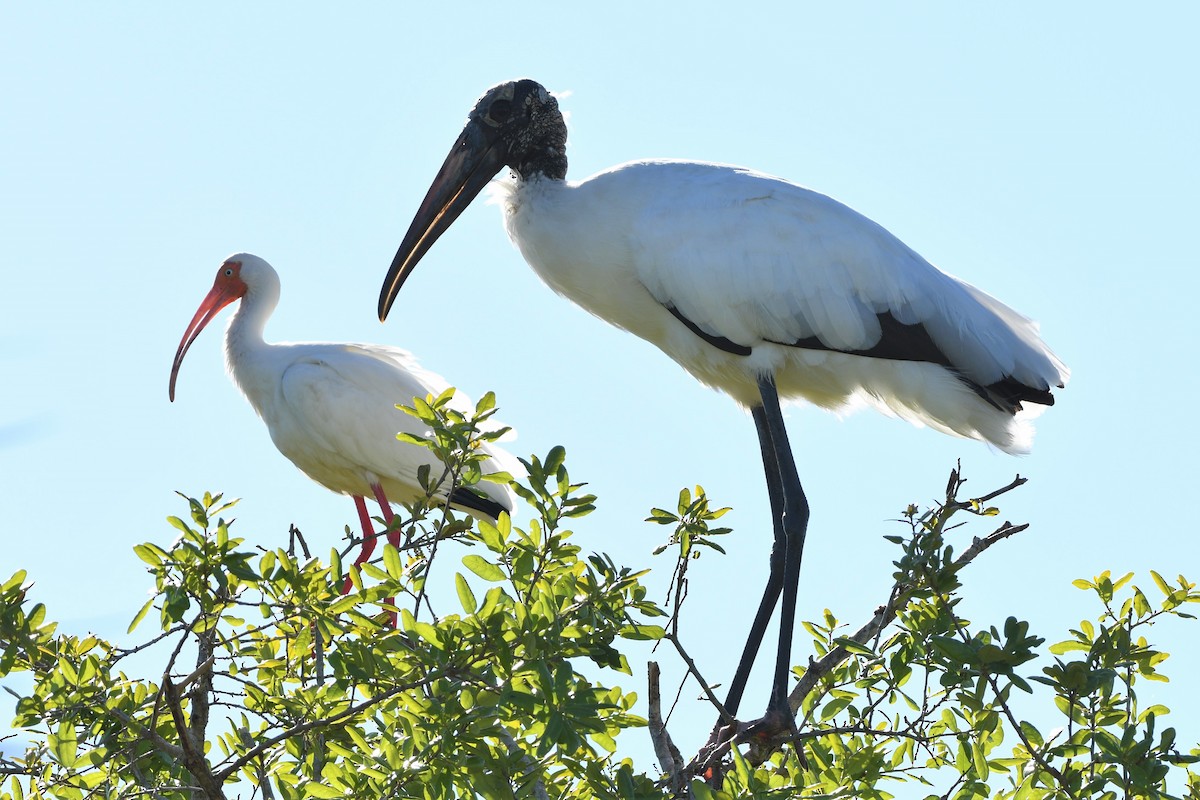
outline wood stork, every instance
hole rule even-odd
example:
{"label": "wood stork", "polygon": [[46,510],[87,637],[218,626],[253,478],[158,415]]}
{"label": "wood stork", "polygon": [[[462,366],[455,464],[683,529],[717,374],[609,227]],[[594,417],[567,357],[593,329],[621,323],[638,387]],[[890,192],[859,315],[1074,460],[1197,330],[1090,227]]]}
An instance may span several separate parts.
{"label": "wood stork", "polygon": [[[418,480],[418,469],[428,465],[435,479],[445,468],[428,449],[396,440],[397,432],[428,435],[417,419],[395,408],[397,403],[410,404],[415,396],[439,395],[449,386],[442,377],[422,369],[407,351],[378,345],[339,343],[266,343],[262,331],[281,296],[277,272],[264,259],[242,252],[229,257],[220,266],[214,283],[183,335],[172,366],[168,396],[174,401],[176,378],[186,353],[203,328],[227,305],[242,299],[225,332],[225,357],[230,376],[266,424],[275,446],[305,474],[331,491],[352,496],[363,528],[363,544],[355,565],[368,561],[377,543],[364,498],[369,494],[379,502],[391,544],[400,546],[400,534],[390,527],[393,516],[389,501],[413,501],[426,495]],[[493,518],[513,509],[515,497],[509,488],[493,483],[480,483],[472,490],[457,485],[449,490],[448,500],[454,508]],[[521,471],[518,461],[500,448],[486,447],[485,472]],[[470,411],[464,397],[453,400],[463,413]],[[343,593],[352,588],[347,576]],[[447,499],[444,485],[439,497]]]}
{"label": "wood stork", "polygon": [[728,695],[726,710],[735,714],[765,628],[782,591],[781,622],[773,686],[764,725],[793,727],[786,699],[797,585],[809,512],[781,415],[780,398],[800,398],[829,409],[864,400],[888,413],[958,436],[982,440],[1010,453],[1026,452],[1033,438],[1027,405],[1053,405],[1052,387],[1064,387],[1070,372],[1039,338],[1036,324],[977,288],[938,270],[882,227],[828,196],[761,173],[722,164],[656,160],[622,164],[578,182],[567,182],[566,127],[555,98],[539,83],[526,79],[497,84],[480,98],[418,209],[386,277],[378,305],[382,320],[417,262],[499,171],[508,166],[515,178],[497,188],[509,234],[529,264],[551,288],[597,316],[658,346],[702,383],[725,392],[750,411],[757,428],[775,525],[769,580]]}

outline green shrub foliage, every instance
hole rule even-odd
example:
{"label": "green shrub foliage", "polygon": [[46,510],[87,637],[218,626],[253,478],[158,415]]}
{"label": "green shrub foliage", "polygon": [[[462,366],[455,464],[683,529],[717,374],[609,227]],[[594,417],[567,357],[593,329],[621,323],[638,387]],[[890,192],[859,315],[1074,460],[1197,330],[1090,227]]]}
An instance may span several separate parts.
{"label": "green shrub foliage", "polygon": [[[794,670],[798,737],[789,741],[755,740],[734,723],[693,757],[680,756],[658,706],[657,669],[651,669],[649,720],[635,713],[634,684],[645,680],[626,660],[628,641],[668,640],[718,714],[717,701],[679,633],[690,562],[703,551],[719,558],[722,514],[699,487],[681,492],[674,511],[654,509],[649,520],[672,529],[665,547],[677,559],[665,608],[648,598],[644,573],[580,550],[567,526],[592,510],[595,498],[569,477],[562,448],[555,447],[513,483],[525,507],[493,523],[460,516],[429,499],[404,509],[394,522],[402,543],[351,572],[352,591],[341,595],[345,558],[357,541],[321,560],[294,527],[284,548],[254,547],[235,535],[221,494],[186,498],[186,515],[169,518],[174,542],[134,548],[154,580],[155,594],[133,617],[126,644],[58,631],[21,570],[0,585],[0,678],[24,673],[11,726],[22,733],[23,753],[0,741],[0,800],[31,798],[580,798],[891,798],[1200,798],[1199,750],[1181,751],[1163,705],[1138,700],[1146,681],[1163,681],[1166,653],[1147,638],[1154,623],[1167,618],[1187,619],[1200,594],[1182,575],[1171,581],[1152,571],[1149,596],[1128,575],[1076,581],[1100,610],[1049,648],[1026,620],[975,623],[962,615],[959,573],[992,546],[1025,529],[1007,523],[972,538],[957,523],[999,517],[990,501],[1021,484],[1021,479],[980,499],[959,500],[964,480],[954,469],[941,504],[904,511],[905,535],[889,536],[897,548],[893,587],[880,587],[881,608],[853,632],[829,612],[803,625],[812,639],[813,657]],[[495,410],[490,394],[467,416],[450,409],[447,395],[416,400],[408,411],[428,423],[430,435],[407,440],[431,449],[446,466],[444,474],[420,476],[429,490],[513,477],[481,474],[479,444],[501,436],[486,423]],[[661,764],[635,764],[619,755],[619,738],[652,737]],[[131,663],[155,665],[149,677],[126,673]]]}

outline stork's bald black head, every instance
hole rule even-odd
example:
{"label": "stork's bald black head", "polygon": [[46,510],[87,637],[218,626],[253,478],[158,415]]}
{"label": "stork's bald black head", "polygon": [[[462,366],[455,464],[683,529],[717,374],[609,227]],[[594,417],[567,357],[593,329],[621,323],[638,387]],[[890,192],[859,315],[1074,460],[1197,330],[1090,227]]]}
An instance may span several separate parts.
{"label": "stork's bald black head", "polygon": [[566,126],[556,100],[541,84],[527,78],[500,84],[489,89],[477,102],[468,119],[468,125],[477,125],[487,138],[508,151],[504,164],[516,171],[521,178],[529,178],[538,173],[554,179],[565,179],[567,166],[566,149]]}
{"label": "stork's bald black head", "polygon": [[555,99],[541,84],[528,78],[500,84],[491,88],[478,100],[457,140],[433,181],[412,222],[387,274],[379,300],[380,320],[385,318],[404,280],[441,234],[455,221],[489,181],[506,166],[514,170],[522,180],[541,176],[558,181],[565,178],[567,168],[565,123]]}

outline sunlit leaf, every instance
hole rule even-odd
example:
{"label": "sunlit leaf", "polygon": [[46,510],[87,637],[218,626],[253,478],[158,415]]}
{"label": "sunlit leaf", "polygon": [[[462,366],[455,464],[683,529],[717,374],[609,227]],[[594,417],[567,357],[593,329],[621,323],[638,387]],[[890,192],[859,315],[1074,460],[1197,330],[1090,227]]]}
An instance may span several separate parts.
{"label": "sunlit leaf", "polygon": [[78,742],[74,725],[68,721],[64,720],[58,726],[56,730],[47,734],[47,744],[56,761],[68,769],[72,769],[77,764]]}
{"label": "sunlit leaf", "polygon": [[460,603],[465,612],[469,614],[474,614],[478,607],[475,595],[464,577],[460,572],[455,574],[456,589]]}
{"label": "sunlit leaf", "polygon": [[157,598],[151,597],[141,608],[130,623],[127,629],[127,633],[132,633],[152,607]]}
{"label": "sunlit leaf", "polygon": [[488,561],[481,556],[474,554],[468,554],[462,558],[462,563],[475,574],[486,581],[496,582],[505,580],[505,574],[498,566],[493,563]]}
{"label": "sunlit leaf", "polygon": [[874,652],[868,647],[848,637],[836,637],[833,641],[835,645],[840,646],[848,652],[852,654],[867,656],[874,656]]}

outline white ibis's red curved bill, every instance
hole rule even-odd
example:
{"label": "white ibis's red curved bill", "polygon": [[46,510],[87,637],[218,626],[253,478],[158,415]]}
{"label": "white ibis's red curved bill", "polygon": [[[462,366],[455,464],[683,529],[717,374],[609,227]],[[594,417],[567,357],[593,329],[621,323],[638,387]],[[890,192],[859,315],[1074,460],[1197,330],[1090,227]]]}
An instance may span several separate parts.
{"label": "white ibis's red curved bill", "polygon": [[[508,232],[529,264],[551,288],[598,316],[658,346],[699,380],[754,410],[771,483],[805,515],[791,513],[787,562],[798,568],[806,508],[787,444],[777,399],[801,398],[831,409],[859,402],[954,435],[981,440],[1018,454],[1032,446],[1032,413],[1054,401],[1051,389],[1064,387],[1070,371],[1042,341],[1034,323],[986,293],[939,270],[882,227],[830,197],[765,174],[727,165],[679,161],[645,161],[622,164],[578,182],[567,182],[566,127],[556,101],[539,83],[526,79],[494,86],[480,98],[413,220],[386,277],[378,306],[383,319],[416,263],[484,186],[486,173],[509,167],[516,178],[498,188]],[[772,705],[777,712],[787,669],[778,662]],[[780,661],[790,646],[789,630],[781,632]],[[785,623],[791,588],[784,586]],[[784,524],[783,501],[774,513]]]}
{"label": "white ibis's red curved bill", "polygon": [[[225,334],[225,357],[232,378],[267,426],[274,445],[305,474],[331,491],[353,496],[365,527],[370,524],[362,498],[373,495],[380,503],[386,519],[392,516],[388,501],[410,502],[424,496],[417,472],[427,466],[435,478],[446,471],[429,450],[396,440],[399,432],[428,436],[420,421],[396,408],[396,404],[411,405],[414,397],[439,396],[449,386],[443,378],[420,367],[409,352],[380,345],[341,343],[266,343],[262,337],[266,322],[278,302],[281,289],[277,273],[264,259],[245,253],[231,256],[221,266],[212,287],[182,337],[171,370],[169,396],[174,401],[176,381],[184,356],[201,331],[224,307],[241,299]],[[465,511],[493,518],[514,508],[515,496],[505,485],[481,482],[472,490],[456,487],[449,491],[449,503]],[[503,450],[488,445],[484,472],[521,473],[520,462]],[[472,411],[469,400],[460,394],[452,401],[464,414]],[[374,547],[373,533],[364,530],[364,547]],[[358,562],[371,554],[368,548]],[[439,495],[446,500],[446,486]]]}

